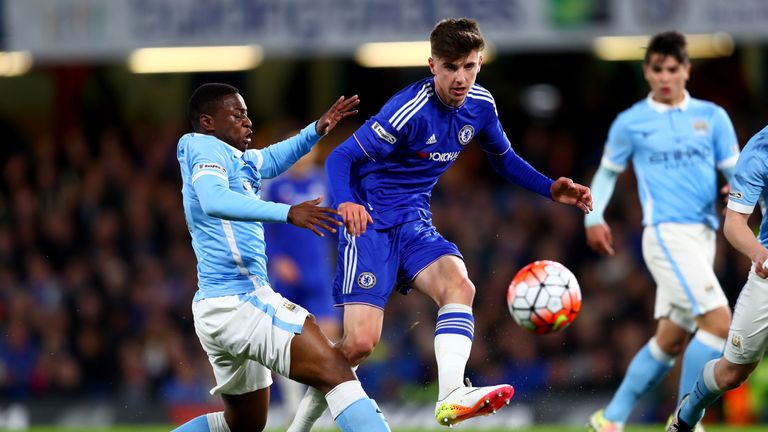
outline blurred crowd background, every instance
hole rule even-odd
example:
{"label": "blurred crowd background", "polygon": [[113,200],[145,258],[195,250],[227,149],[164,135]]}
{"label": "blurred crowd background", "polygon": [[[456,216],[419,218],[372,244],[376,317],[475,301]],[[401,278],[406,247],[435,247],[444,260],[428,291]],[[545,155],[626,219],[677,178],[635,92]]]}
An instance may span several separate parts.
{"label": "blurred crowd background", "polygon": [[[190,91],[203,82],[220,81],[238,86],[251,110],[256,146],[263,147],[316,118],[339,95],[361,95],[360,113],[320,142],[321,154],[325,155],[403,86],[430,73],[426,67],[367,69],[344,57],[296,59],[267,59],[258,69],[225,73],[135,75],[121,65],[92,62],[42,65],[23,76],[0,80],[0,405],[81,399],[108,400],[131,409],[133,419],[141,422],[141,407],[163,407],[169,418],[182,418],[195,408],[220,403],[206,393],[213,383],[210,368],[193,330],[190,303],[196,288],[195,259],[184,220],[175,150],[178,138],[190,130],[184,111]],[[606,216],[613,230],[618,255],[602,259],[585,246],[583,217],[577,210],[556,205],[496,177],[477,145],[468,147],[436,187],[432,202],[435,226],[460,247],[477,290],[475,343],[466,374],[479,385],[509,381],[516,389],[515,403],[534,404],[549,400],[605,399],[617,385],[631,357],[653,333],[654,285],[640,253],[641,213],[632,170],[621,176]],[[482,70],[477,81],[494,94],[500,118],[517,152],[550,177],[567,176],[587,185],[598,163],[609,124],[619,112],[648,94],[639,61],[605,62],[586,51],[569,50],[540,52],[500,52]],[[394,294],[386,311],[384,335],[372,358],[357,370],[365,387],[377,400],[398,403],[430,403],[436,396],[436,371],[432,344],[436,307],[420,293]],[[694,60],[689,89],[693,96],[718,102],[730,114],[742,145],[768,122],[764,45],[738,45],[730,57]],[[581,285],[585,304],[574,325],[555,335],[537,336],[520,329],[509,316],[505,302],[507,286],[517,270],[535,259],[557,260],[573,270]],[[732,305],[744,281],[749,264],[720,238],[715,269]],[[675,404],[675,372],[636,414],[637,419],[656,422],[665,419]],[[749,390],[755,408],[733,421],[758,418],[768,385],[758,372]],[[712,412],[720,420],[741,409],[743,398]]]}

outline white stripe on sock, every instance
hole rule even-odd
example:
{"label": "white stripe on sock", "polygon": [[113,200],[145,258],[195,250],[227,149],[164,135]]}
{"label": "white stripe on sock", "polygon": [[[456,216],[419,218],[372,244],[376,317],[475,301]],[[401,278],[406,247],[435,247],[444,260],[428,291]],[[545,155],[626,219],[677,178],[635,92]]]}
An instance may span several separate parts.
{"label": "white stripe on sock", "polygon": [[695,338],[703,344],[717,351],[722,352],[724,349],[726,342],[726,340],[711,333],[707,332],[703,330],[698,330],[695,336]]}
{"label": "white stripe on sock", "polygon": [[715,376],[715,365],[719,359],[713,359],[706,363],[703,370],[703,376],[705,385],[710,391],[718,393],[723,392],[717,384]]}
{"label": "white stripe on sock", "polygon": [[328,406],[333,418],[335,419],[346,409],[351,405],[361,399],[368,397],[358,380],[352,380],[340,384],[327,393],[325,396]]}
{"label": "white stripe on sock", "polygon": [[650,353],[651,353],[652,357],[661,363],[671,366],[673,365],[675,360],[674,357],[664,352],[658,344],[654,335],[650,340],[648,344]]}
{"label": "white stripe on sock", "polygon": [[224,417],[224,411],[210,413],[206,415],[210,432],[231,432],[228,426]]}

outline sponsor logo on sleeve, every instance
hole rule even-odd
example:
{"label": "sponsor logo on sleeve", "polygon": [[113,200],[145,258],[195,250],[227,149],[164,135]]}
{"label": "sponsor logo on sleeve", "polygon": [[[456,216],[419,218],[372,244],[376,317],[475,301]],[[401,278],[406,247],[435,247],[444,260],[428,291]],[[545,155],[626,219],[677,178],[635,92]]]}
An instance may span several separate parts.
{"label": "sponsor logo on sleeve", "polygon": [[743,193],[738,191],[732,191],[729,193],[729,197],[735,199],[739,200],[743,199]]}
{"label": "sponsor logo on sleeve", "polygon": [[198,170],[215,170],[221,172],[225,174],[227,173],[226,169],[222,166],[217,164],[207,163],[201,163],[199,164],[198,165]]}
{"label": "sponsor logo on sleeve", "polygon": [[383,126],[381,126],[378,122],[374,122],[371,127],[376,134],[382,139],[386,141],[391,144],[395,144],[397,142],[397,138],[391,134],[386,131]]}
{"label": "sponsor logo on sleeve", "polygon": [[474,130],[473,126],[469,125],[464,125],[461,129],[458,134],[458,138],[461,145],[467,145],[472,139],[474,135]]}

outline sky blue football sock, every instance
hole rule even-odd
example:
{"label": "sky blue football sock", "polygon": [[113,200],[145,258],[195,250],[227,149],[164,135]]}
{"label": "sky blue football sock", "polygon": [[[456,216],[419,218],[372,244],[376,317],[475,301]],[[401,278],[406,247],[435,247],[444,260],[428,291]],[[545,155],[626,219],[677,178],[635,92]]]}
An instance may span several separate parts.
{"label": "sky blue football sock", "polygon": [[689,398],[681,405],[678,415],[680,420],[684,421],[688,425],[694,425],[700,421],[704,414],[704,410],[721,396],[723,392],[717,385],[714,374],[714,366],[718,360],[710,360],[702,369],[698,376],[698,378],[691,389],[689,389]]}
{"label": "sky blue football sock", "polygon": [[719,358],[722,354],[725,344],[725,340],[710,333],[699,330],[694,337],[689,343],[684,355],[682,362],[682,366],[678,396],[678,405],[682,398],[686,393],[690,392],[693,386],[707,362],[711,360]]}
{"label": "sky blue football sock", "polygon": [[660,349],[653,337],[635,356],[631,362],[625,374],[623,381],[605,410],[605,418],[613,422],[625,423],[638,400],[664,377],[674,363],[674,359]]}
{"label": "sky blue football sock", "polygon": [[183,424],[177,428],[171,432],[211,432],[208,424],[207,414],[204,414],[193,419]]}
{"label": "sky blue football sock", "polygon": [[353,403],[340,413],[335,419],[336,424],[342,432],[390,432],[390,429],[381,411],[373,400],[369,398],[362,398]]}

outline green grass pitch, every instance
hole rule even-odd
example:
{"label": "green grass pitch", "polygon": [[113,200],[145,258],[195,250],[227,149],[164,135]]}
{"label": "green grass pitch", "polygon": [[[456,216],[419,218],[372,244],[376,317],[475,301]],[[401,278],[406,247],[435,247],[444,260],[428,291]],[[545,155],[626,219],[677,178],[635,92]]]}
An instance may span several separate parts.
{"label": "green grass pitch", "polygon": [[[451,429],[443,428],[427,430],[421,429],[394,429],[393,432],[444,432],[448,431],[465,432],[586,432],[586,427],[580,427],[553,425],[545,425],[514,429],[509,428],[477,429],[461,425]],[[28,429],[28,432],[138,432],[167,432],[171,430],[173,426],[117,426],[112,428],[86,429],[71,429],[56,427],[35,427]],[[760,426],[740,427],[726,426],[706,425],[707,432],[730,432],[734,431],[747,432],[768,432],[768,426]],[[627,432],[658,432],[663,430],[663,425],[647,426],[634,426],[630,425],[624,430]],[[317,432],[336,432],[332,429],[325,429]],[[277,428],[266,432],[278,432]]]}

